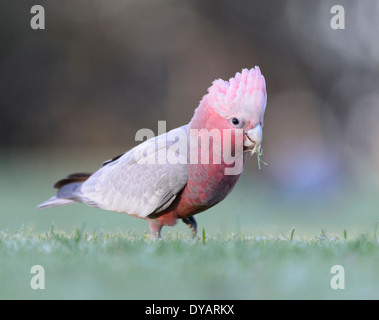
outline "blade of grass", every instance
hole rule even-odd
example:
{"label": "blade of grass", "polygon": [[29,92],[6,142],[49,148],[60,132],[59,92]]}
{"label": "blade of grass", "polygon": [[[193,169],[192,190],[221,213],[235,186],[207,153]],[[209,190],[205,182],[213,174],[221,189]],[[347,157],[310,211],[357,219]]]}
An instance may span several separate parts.
{"label": "blade of grass", "polygon": [[267,163],[262,160],[261,157],[263,154],[264,153],[260,151],[256,151],[257,157],[259,171],[261,168],[261,163],[264,163],[262,164],[267,165]]}
{"label": "blade of grass", "polygon": [[295,228],[293,228],[291,232],[290,239],[290,241],[293,241],[294,234],[295,230]]}

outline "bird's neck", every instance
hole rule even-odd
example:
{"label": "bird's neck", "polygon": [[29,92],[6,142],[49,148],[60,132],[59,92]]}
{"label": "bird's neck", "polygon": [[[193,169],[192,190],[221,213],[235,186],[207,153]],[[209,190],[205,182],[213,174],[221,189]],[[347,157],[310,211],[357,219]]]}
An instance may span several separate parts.
{"label": "bird's neck", "polygon": [[[236,152],[236,145],[234,137],[234,131],[229,130],[229,136],[227,136],[228,131],[223,129],[228,129],[228,120],[224,119],[211,108],[207,105],[204,99],[196,110],[194,116],[188,126],[190,136],[188,169],[189,177],[188,187],[191,191],[190,194],[197,196],[199,201],[205,203],[214,205],[226,197],[237,182],[242,172],[246,158],[241,147],[241,152]],[[229,142],[229,151],[225,147]]]}

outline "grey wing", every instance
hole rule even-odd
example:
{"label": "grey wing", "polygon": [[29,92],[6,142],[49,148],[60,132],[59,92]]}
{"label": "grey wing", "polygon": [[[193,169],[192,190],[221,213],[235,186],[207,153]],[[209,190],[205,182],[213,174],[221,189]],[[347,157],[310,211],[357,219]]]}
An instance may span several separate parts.
{"label": "grey wing", "polygon": [[[187,147],[186,145],[181,148],[176,148],[177,153],[169,148],[174,143],[167,141],[167,135],[172,134],[184,137],[186,134],[186,127],[181,127],[168,133],[146,141],[115,160],[107,163],[84,182],[81,188],[79,197],[83,203],[104,209],[118,212],[122,212],[144,218],[152,213],[161,211],[168,207],[173,201],[178,193],[183,189],[187,182],[188,178],[188,172],[186,163],[187,159],[185,151]],[[177,163],[167,161],[167,155],[171,155],[171,160],[175,157]],[[181,143],[187,143],[183,139]]]}

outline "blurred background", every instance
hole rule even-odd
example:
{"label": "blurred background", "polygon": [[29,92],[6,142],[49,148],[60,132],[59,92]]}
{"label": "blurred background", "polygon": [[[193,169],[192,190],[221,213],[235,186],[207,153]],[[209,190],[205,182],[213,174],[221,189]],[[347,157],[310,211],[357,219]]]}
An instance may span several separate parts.
{"label": "blurred background", "polygon": [[[39,231],[48,230],[53,222],[57,229],[69,231],[85,222],[88,229],[148,231],[146,223],[140,220],[79,205],[38,211],[34,207],[54,194],[52,187],[55,181],[73,172],[95,171],[102,162],[135,146],[135,133],[142,128],[149,128],[156,132],[158,120],[166,120],[168,130],[188,123],[206,90],[216,78],[228,79],[243,68],[260,67],[267,81],[268,100],[264,127],[263,160],[269,164],[259,171],[255,156],[249,160],[242,179],[228,199],[199,216],[199,226],[210,232],[241,232],[258,235],[287,233],[293,227],[298,234],[313,235],[322,229],[340,234],[346,229],[351,234],[367,231],[379,220],[379,40],[379,2],[375,0],[357,1],[283,1],[265,0],[249,1],[209,0],[205,1],[143,0],[21,1],[1,0],[0,7],[0,229],[16,230],[24,225]],[[46,30],[34,30],[30,27],[31,7],[36,4],[44,5],[46,17]],[[329,24],[333,16],[329,11],[336,3],[345,7],[345,30],[333,30]],[[180,226],[170,232],[187,230],[185,226]]]}

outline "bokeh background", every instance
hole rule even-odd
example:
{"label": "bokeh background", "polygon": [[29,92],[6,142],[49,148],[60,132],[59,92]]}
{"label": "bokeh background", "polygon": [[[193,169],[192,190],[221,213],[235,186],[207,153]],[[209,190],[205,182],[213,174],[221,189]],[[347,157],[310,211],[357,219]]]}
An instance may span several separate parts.
{"label": "bokeh background", "polygon": [[[379,2],[375,0],[355,1],[260,0],[256,1],[205,0],[139,0],[25,1],[1,0],[0,9],[0,229],[16,230],[24,226],[40,231],[49,230],[52,223],[56,229],[69,231],[85,223],[87,229],[148,231],[144,221],[79,205],[38,211],[34,207],[54,194],[53,183],[69,173],[96,170],[102,162],[135,146],[135,133],[143,127],[157,131],[158,120],[166,120],[169,130],[189,122],[197,105],[215,78],[229,79],[239,70],[259,65],[266,78],[268,98],[264,132],[263,159],[268,165],[259,170],[255,156],[249,160],[243,178],[228,199],[198,217],[199,227],[210,232],[241,232],[258,236],[284,233],[295,227],[297,235],[312,237],[322,229],[341,235],[346,228],[348,236],[369,230],[379,219],[379,40]],[[32,30],[30,26],[30,8],[36,4],[44,5],[46,15],[46,30]],[[332,15],[329,10],[337,3],[345,7],[345,30],[333,30],[330,25]],[[169,232],[187,232],[186,227],[180,225]]]}

